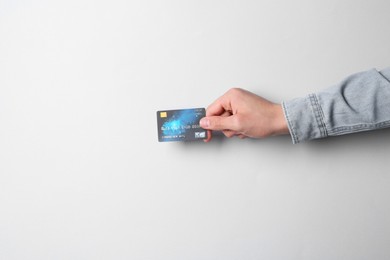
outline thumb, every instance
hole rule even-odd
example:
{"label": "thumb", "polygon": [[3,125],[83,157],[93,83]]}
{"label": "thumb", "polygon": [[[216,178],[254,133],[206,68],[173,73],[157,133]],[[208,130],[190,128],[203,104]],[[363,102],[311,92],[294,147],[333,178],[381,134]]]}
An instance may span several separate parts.
{"label": "thumb", "polygon": [[224,130],[229,130],[238,131],[237,126],[234,115],[226,117],[222,116],[213,116],[205,117],[200,120],[200,126],[205,129],[211,130],[215,130],[219,131]]}

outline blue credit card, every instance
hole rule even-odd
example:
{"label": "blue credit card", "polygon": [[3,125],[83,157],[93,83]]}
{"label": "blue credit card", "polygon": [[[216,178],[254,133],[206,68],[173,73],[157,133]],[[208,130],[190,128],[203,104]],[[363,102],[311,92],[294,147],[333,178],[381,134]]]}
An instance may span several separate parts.
{"label": "blue credit card", "polygon": [[178,141],[189,141],[202,140],[207,139],[207,131],[200,127],[199,122],[201,118],[205,117],[205,108],[194,108],[192,109],[185,109],[169,110],[157,111],[158,138],[159,142]]}

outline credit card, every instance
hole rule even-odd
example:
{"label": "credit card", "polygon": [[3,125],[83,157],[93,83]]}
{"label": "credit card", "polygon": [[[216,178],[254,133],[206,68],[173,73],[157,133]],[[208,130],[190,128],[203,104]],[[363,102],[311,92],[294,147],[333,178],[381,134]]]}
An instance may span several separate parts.
{"label": "credit card", "polygon": [[169,110],[157,111],[158,138],[159,142],[178,141],[189,141],[202,140],[207,139],[207,131],[200,127],[199,122],[201,118],[205,117],[205,108],[194,108],[192,109],[187,109]]}

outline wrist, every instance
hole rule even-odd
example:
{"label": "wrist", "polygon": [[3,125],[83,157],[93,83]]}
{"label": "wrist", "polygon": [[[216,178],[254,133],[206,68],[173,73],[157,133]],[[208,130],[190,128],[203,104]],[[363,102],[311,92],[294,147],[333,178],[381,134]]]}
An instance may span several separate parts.
{"label": "wrist", "polygon": [[274,134],[272,135],[282,135],[289,134],[288,124],[287,123],[284,113],[283,108],[281,104],[274,104],[274,121],[273,119],[274,124],[273,128],[274,130]]}

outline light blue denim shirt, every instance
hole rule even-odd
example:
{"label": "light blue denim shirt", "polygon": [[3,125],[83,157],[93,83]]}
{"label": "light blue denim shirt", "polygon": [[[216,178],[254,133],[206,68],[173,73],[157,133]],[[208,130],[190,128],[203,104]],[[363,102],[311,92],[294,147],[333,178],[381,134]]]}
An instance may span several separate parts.
{"label": "light blue denim shirt", "polygon": [[381,71],[374,69],[354,74],[348,77],[338,84],[320,92],[311,94],[305,97],[282,102],[284,114],[287,121],[292,140],[294,144],[304,141],[309,140],[358,132],[390,127],[390,67]]}

